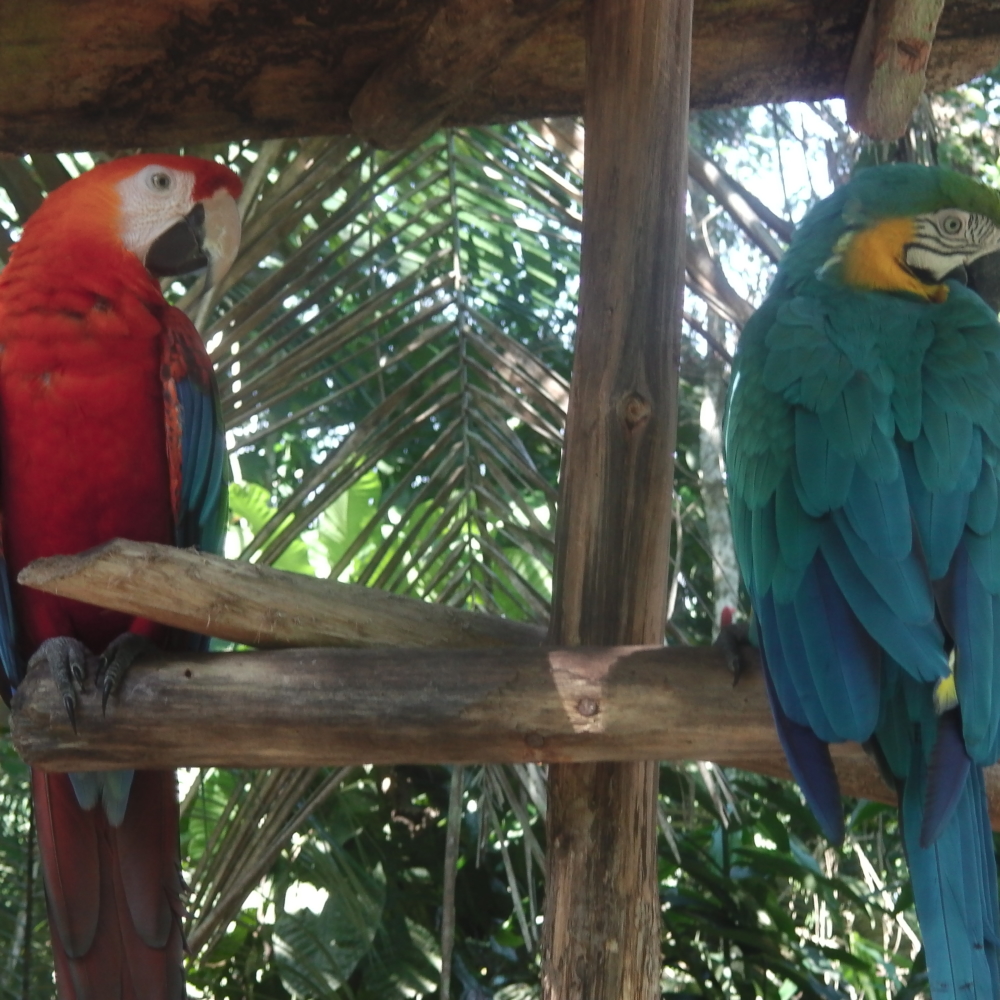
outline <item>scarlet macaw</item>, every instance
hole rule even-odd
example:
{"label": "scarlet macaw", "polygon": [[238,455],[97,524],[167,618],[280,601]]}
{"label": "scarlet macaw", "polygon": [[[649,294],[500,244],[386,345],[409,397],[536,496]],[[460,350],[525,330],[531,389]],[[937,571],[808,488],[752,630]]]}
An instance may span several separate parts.
{"label": "scarlet macaw", "polygon": [[1000,756],[1000,325],[1000,194],[966,177],[936,168],[898,165],[866,170],[805,216],[765,301],[742,334],[732,376],[726,435],[729,492],[737,553],[755,616],[773,714],[790,766],[828,838],[842,841],[845,822],[828,743],[853,739],[867,745],[899,792],[901,824],[933,998],[1000,998],[997,874],[982,769]]}
{"label": "scarlet macaw", "polygon": [[[209,280],[219,280],[233,262],[239,245],[239,177],[222,165],[191,157],[143,154],[106,163],[53,191],[26,224],[0,277],[0,499],[3,557],[0,567],[0,658],[11,689],[22,679],[26,660],[48,659],[71,717],[89,653],[103,654],[100,678],[106,700],[145,641],[164,647],[198,640],[144,620],[22,588],[14,582],[20,569],[39,557],[79,552],[117,537],[219,551],[226,526],[225,452],[212,367],[198,333],[185,315],[165,302],[157,278],[208,268]],[[171,772],[137,771],[61,775],[35,771],[31,775],[60,1000],[178,1000],[184,996],[176,781]]]}

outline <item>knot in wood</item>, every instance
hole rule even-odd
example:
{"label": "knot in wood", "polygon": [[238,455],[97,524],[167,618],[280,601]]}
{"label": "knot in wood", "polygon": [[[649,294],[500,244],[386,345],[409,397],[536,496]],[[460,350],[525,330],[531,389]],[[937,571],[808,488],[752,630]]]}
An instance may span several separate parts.
{"label": "knot in wood", "polygon": [[599,703],[594,699],[587,697],[583,697],[578,702],[576,707],[579,714],[586,717],[594,717],[599,711]]}
{"label": "knot in wood", "polygon": [[620,399],[618,408],[620,418],[630,431],[648,420],[652,411],[652,407],[649,401],[638,392],[634,390],[624,394]]}
{"label": "knot in wood", "polygon": [[540,749],[545,745],[545,740],[543,736],[536,732],[530,732],[525,737],[525,743],[533,749]]}

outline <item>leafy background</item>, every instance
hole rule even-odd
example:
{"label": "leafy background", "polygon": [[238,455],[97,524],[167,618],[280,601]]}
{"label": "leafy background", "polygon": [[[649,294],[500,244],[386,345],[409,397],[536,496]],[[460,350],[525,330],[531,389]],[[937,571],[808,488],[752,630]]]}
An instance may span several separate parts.
{"label": "leafy background", "polygon": [[[204,295],[197,281],[166,289],[203,329],[222,388],[232,476],[228,555],[524,620],[544,622],[549,612],[556,483],[572,356],[579,258],[584,129],[578,121],[560,120],[442,133],[404,154],[378,152],[350,138],[319,138],[185,148],[230,163],[244,178],[242,251],[225,284]],[[523,1000],[536,997],[544,885],[545,772],[536,766],[188,770],[180,774],[183,864],[189,887],[189,992],[195,998],[445,998]],[[851,803],[845,845],[827,846],[794,786],[703,761],[660,768],[660,864],[664,995],[750,998],[917,997],[923,985],[923,967],[894,810],[868,802]],[[692,170],[668,641],[707,643],[723,608],[741,603],[729,532],[719,431],[730,358],[741,326],[763,294],[794,221],[861,162],[903,158],[945,163],[997,183],[1000,81],[992,75],[922,103],[903,142],[865,145],[845,126],[839,102],[763,107],[694,115],[691,126]],[[0,997],[51,997],[51,961],[24,768],[5,740],[0,749]],[[102,159],[131,150],[0,157],[0,263],[43,194]]]}

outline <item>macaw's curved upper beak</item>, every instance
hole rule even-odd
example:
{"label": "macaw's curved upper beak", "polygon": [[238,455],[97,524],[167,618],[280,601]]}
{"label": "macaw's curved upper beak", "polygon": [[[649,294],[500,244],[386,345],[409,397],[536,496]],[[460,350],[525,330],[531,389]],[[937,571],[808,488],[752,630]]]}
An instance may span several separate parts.
{"label": "macaw's curved upper beak", "polygon": [[159,236],[150,246],[144,264],[151,274],[158,278],[176,276],[206,270],[206,288],[218,283],[231,266],[238,252],[240,239],[240,220],[237,203],[228,192],[221,189],[197,204],[189,213]]}
{"label": "macaw's curved upper beak", "polygon": [[1000,312],[1000,249],[982,256],[950,272],[946,277],[961,282],[977,293],[995,312]]}

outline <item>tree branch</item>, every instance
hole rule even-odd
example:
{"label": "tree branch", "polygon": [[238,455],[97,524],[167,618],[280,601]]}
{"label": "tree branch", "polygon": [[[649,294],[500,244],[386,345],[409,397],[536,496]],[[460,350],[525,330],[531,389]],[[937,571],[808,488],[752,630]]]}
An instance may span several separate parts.
{"label": "tree branch", "polygon": [[794,226],[768,209],[714,163],[689,146],[688,153],[688,166],[691,177],[725,209],[754,243],[776,263],[782,258],[783,250],[768,230],[769,225],[787,242],[794,231]]}

